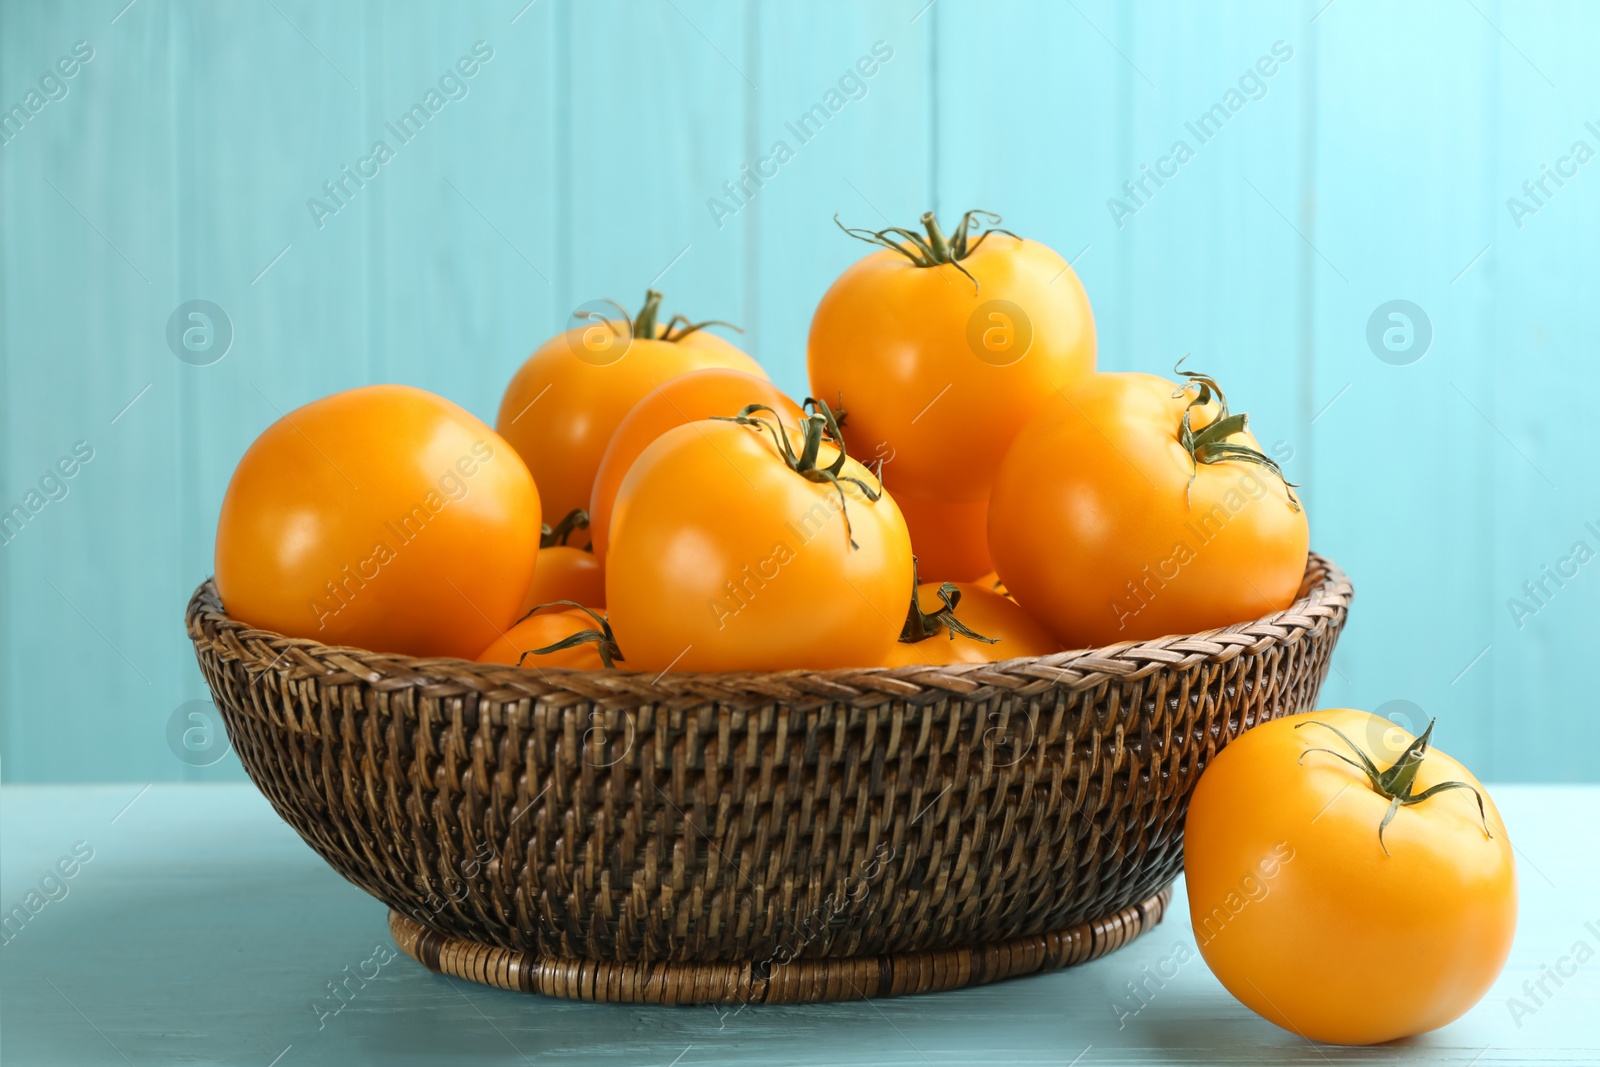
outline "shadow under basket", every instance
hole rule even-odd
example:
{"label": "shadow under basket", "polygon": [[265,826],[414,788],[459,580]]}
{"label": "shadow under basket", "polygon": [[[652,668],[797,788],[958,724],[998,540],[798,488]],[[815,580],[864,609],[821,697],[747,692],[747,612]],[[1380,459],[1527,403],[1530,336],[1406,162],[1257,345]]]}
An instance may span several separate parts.
{"label": "shadow under basket", "polygon": [[958,988],[1085,962],[1118,948],[1161,920],[1182,862],[1182,827],[1189,792],[1216,751],[1255,723],[1311,709],[1348,610],[1352,586],[1331,562],[1313,553],[1297,600],[1287,611],[1209,632],[980,665],[721,674],[548,670],[374,653],[256,630],[226,616],[211,580],[195,591],[185,619],[201,667],[243,766],[280,815],[341,874],[390,906],[390,929],[400,948],[433,970],[504,988],[586,1000],[662,1003],[789,1003],[856,999]]}

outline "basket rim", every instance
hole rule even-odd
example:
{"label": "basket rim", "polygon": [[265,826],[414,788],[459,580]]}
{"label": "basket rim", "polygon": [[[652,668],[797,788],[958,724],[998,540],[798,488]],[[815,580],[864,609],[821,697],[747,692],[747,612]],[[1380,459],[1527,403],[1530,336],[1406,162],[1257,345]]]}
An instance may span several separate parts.
{"label": "basket rim", "polygon": [[989,663],[765,672],[660,672],[523,667],[450,658],[425,658],[332,645],[252,627],[225,614],[213,576],[200,583],[186,607],[186,629],[199,655],[211,654],[243,664],[247,671],[281,675],[289,682],[317,678],[325,684],[367,684],[391,690],[423,685],[435,696],[472,693],[497,701],[531,700],[623,706],[682,703],[806,704],[898,700],[919,703],[959,696],[970,701],[1001,693],[1025,695],[1055,688],[1086,689],[1110,681],[1134,681],[1159,671],[1182,671],[1292,644],[1344,619],[1354,590],[1347,576],[1329,558],[1311,552],[1298,599],[1290,607],[1256,619],[1188,635],[1174,635]]}

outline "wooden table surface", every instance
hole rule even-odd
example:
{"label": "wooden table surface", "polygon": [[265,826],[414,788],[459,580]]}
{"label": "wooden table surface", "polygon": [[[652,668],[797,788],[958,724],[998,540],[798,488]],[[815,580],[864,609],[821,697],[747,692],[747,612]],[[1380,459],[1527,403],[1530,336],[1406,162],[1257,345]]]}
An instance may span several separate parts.
{"label": "wooden table surface", "polygon": [[[249,785],[134,785],[7,787],[0,791],[0,901],[8,914],[31,899],[38,911],[6,929],[0,953],[0,1062],[9,1067],[39,1065],[238,1065],[290,1067],[313,1064],[653,1065],[752,1064],[946,1065],[1427,1064],[1600,1064],[1600,787],[1500,787],[1493,790],[1520,856],[1521,920],[1512,959],[1492,992],[1462,1020],[1431,1035],[1371,1050],[1315,1046],[1255,1017],[1223,991],[1197,955],[1138,1009],[1125,986],[1193,942],[1181,883],[1167,920],[1133,945],[1084,967],[970,990],[852,1004],[725,1009],[584,1004],[513,994],[431,974],[407,957],[391,954],[384,907],[325,867]],[[334,1014],[330,984],[364,965],[380,973]],[[1536,1002],[1521,987],[1565,971]],[[63,858],[73,877],[45,879]]]}

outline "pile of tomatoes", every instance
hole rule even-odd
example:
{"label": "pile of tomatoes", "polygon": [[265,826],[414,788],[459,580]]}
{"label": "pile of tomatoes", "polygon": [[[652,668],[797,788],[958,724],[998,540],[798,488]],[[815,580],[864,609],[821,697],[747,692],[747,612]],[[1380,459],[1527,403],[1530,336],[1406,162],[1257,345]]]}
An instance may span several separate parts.
{"label": "pile of tomatoes", "polygon": [[1307,561],[1307,523],[1297,497],[1210,376],[1098,373],[1091,305],[1074,270],[1050,247],[994,227],[999,217],[970,211],[947,236],[930,212],[921,230],[843,231],[875,247],[834,281],[814,314],[807,351],[812,398],[784,396],[757,362],[717,332],[728,324],[665,317],[655,290],[637,314],[588,304],[573,327],[541,344],[510,380],[493,430],[447,399],[402,385],[378,385],[335,394],[291,412],[261,435],[241,460],[221,508],[215,562],[220,596],[235,618],[284,634],[405,655],[468,657],[535,667],[700,671],[815,669],[992,661],[1224,626],[1289,606]]}
{"label": "pile of tomatoes", "polygon": [[[1289,607],[1305,575],[1309,530],[1300,499],[1211,375],[1177,366],[1178,381],[1146,373],[1098,373],[1091,305],[1073,268],[1048,246],[997,228],[998,216],[969,211],[947,236],[930,213],[922,229],[844,230],[875,247],[829,287],[812,319],[808,350],[811,397],[789,398],[713,323],[661,315],[661,294],[651,291],[638,314],[595,306],[528,356],[507,387],[494,430],[445,398],[398,384],[354,389],[307,404],[269,427],[244,454],[224,499],[217,536],[216,583],[227,611],[248,624],[298,637],[414,656],[465,657],[532,668],[741,671],[920,666],[1010,659],[1221,627]],[[1189,814],[1186,859],[1197,946],[1229,989],[1267,1018],[1324,1041],[1380,1041],[1441,1025],[1477,1001],[1504,963],[1515,921],[1515,877],[1503,824],[1474,778],[1446,756],[1360,712],[1338,710],[1265,723],[1231,744],[1202,778]],[[1388,961],[1405,974],[1374,995],[1370,977]]]}

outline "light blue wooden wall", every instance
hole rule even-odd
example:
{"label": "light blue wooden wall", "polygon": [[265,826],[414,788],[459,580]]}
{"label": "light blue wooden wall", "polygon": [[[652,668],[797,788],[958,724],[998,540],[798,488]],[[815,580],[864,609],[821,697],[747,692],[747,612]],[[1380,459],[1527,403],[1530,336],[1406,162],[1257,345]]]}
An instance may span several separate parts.
{"label": "light blue wooden wall", "polygon": [[[1584,541],[1600,550],[1593,425],[1600,161],[1582,168],[1519,225],[1506,202],[1581,139],[1600,150],[1600,77],[1592,60],[1600,6],[1471,0],[1202,3],[642,0],[499,0],[477,3],[117,0],[0,3],[0,105],[9,110],[80,40],[95,56],[0,152],[0,510],[19,500],[57,458],[87,440],[95,456],[0,555],[0,754],[8,780],[237,778],[235,759],[197,770],[170,754],[164,729],[175,707],[206,692],[180,625],[187,595],[208,572],[215,517],[230,469],[253,437],[281,412],[335,389],[396,380],[443,392],[489,420],[517,362],[581,301],[611,295],[631,305],[653,280],[691,315],[734,319],[782,385],[803,392],[806,323],[827,283],[863,250],[834,231],[831,214],[874,227],[983,206],[1074,260],[1096,305],[1104,368],[1166,370],[1184,353],[1219,375],[1304,486],[1316,545],[1351,572],[1359,597],[1323,701],[1372,708],[1403,700],[1441,718],[1438,742],[1489,779],[1595,779],[1600,729],[1594,682],[1600,561],[1584,567],[1519,626],[1506,602]],[[321,229],[305,204],[481,39],[494,58]],[[172,309],[197,297],[224,307],[236,333],[227,357],[202,368],[175,359],[163,336]],[[1372,311],[1393,298],[1420,304],[1432,322],[1432,348],[1410,366],[1380,362],[1365,340]],[[786,128],[880,40],[894,56],[816,137],[800,146]],[[1280,40],[1294,54],[1205,145],[1185,129]],[[719,225],[706,202],[782,138],[796,153],[747,205]],[[1182,138],[1195,155],[1119,227],[1106,202]]]}

